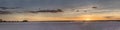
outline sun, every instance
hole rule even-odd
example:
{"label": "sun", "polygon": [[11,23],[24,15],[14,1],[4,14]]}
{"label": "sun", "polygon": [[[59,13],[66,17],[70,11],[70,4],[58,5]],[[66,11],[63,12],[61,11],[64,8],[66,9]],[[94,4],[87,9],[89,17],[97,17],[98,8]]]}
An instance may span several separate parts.
{"label": "sun", "polygon": [[86,18],[83,20],[87,21],[91,21],[93,19],[89,18]]}
{"label": "sun", "polygon": [[93,20],[93,16],[89,15],[85,15],[81,17],[83,21],[89,21]]}

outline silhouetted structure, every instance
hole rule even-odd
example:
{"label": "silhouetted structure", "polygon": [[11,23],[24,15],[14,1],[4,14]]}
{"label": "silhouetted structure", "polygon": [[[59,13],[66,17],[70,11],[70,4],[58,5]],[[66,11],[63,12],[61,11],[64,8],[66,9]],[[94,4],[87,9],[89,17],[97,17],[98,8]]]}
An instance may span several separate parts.
{"label": "silhouetted structure", "polygon": [[28,20],[24,20],[21,22],[28,22]]}

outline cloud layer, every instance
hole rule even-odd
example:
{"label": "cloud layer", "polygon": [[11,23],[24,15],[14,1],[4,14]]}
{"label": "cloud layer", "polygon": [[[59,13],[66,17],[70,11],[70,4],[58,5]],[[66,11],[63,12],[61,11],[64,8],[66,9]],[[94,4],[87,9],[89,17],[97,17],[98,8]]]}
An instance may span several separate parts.
{"label": "cloud layer", "polygon": [[[37,20],[41,18],[46,19],[46,17],[52,17],[51,18],[52,19],[57,18],[55,19],[59,18],[57,19],[73,19],[78,18],[85,15],[92,15],[97,16],[95,15],[103,16],[103,18],[109,15],[112,16],[119,16],[120,14],[119,15],[120,11],[119,12],[120,8],[119,10],[120,6],[120,0],[0,0],[0,7],[5,7],[9,8],[14,7],[23,7],[20,9],[10,9],[4,10],[0,9],[0,19],[4,19],[9,20],[9,19],[16,20],[31,19],[29,17],[35,18],[32,20],[36,19],[37,19]],[[56,9],[63,9],[64,12],[56,13],[47,13],[49,12],[45,13],[40,13],[42,12],[34,13],[29,13],[29,11],[39,11],[39,7],[41,10],[46,9],[51,9],[49,10],[53,9],[51,10]],[[93,7],[98,7],[95,9],[91,7]],[[115,18],[111,18],[114,19],[119,17],[113,17]],[[50,18],[48,18],[49,21]],[[78,11],[80,12],[75,12]]]}

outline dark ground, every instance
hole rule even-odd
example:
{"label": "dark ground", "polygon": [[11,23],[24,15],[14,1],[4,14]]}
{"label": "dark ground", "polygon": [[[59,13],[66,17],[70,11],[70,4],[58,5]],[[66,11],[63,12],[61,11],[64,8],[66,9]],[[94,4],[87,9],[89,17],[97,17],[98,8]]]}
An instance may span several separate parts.
{"label": "dark ground", "polygon": [[0,30],[120,30],[120,22],[1,22],[0,25]]}

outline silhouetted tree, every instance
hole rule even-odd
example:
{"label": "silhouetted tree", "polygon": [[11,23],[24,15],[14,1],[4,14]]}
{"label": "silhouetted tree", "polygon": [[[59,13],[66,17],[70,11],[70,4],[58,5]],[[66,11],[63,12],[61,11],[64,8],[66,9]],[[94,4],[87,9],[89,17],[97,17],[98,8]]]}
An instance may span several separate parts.
{"label": "silhouetted tree", "polygon": [[57,10],[62,12],[62,9],[57,9]]}
{"label": "silhouetted tree", "polygon": [[0,19],[0,23],[1,22],[4,20]]}
{"label": "silhouetted tree", "polygon": [[28,20],[23,20],[23,22],[28,22]]}
{"label": "silhouetted tree", "polygon": [[98,7],[91,7],[96,9]]}

